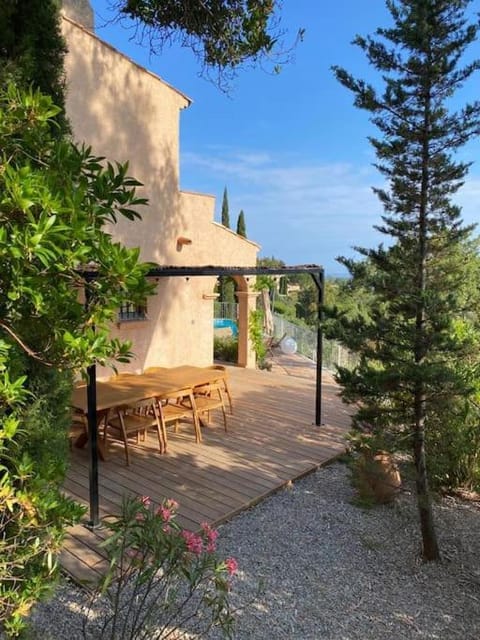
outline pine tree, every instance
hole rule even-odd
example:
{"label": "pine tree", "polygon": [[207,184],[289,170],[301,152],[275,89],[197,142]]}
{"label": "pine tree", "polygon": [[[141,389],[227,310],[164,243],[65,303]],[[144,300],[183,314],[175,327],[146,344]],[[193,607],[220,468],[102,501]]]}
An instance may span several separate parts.
{"label": "pine tree", "polygon": [[238,217],[237,224],[237,234],[245,238],[247,237],[246,230],[245,218],[243,210],[241,210]]}
{"label": "pine tree", "polygon": [[229,212],[229,208],[227,188],[225,186],[224,190],[222,203],[221,216],[221,221],[222,225],[228,228],[230,228]]}
{"label": "pine tree", "polygon": [[372,120],[383,136],[370,139],[378,158],[377,167],[387,180],[388,188],[375,190],[384,208],[383,224],[376,228],[394,241],[389,248],[359,249],[364,261],[342,260],[353,276],[353,286],[360,286],[370,304],[368,316],[341,323],[339,331],[345,344],[360,354],[360,365],[352,372],[340,372],[344,398],[361,406],[355,421],[367,423],[378,433],[408,439],[415,463],[417,496],[425,560],[436,560],[440,557],[433,519],[427,469],[425,442],[430,424],[442,418],[441,407],[469,393],[469,385],[455,364],[460,359],[473,355],[474,341],[457,327],[466,319],[464,248],[473,229],[462,225],[459,208],[450,201],[461,185],[470,165],[452,160],[452,154],[480,130],[480,102],[469,104],[457,112],[449,111],[451,95],[480,67],[479,60],[460,68],[459,62],[467,47],[475,40],[479,24],[467,24],[466,13],[470,0],[386,0],[393,20],[393,27],[377,29],[375,38],[357,36],[354,42],[364,51],[371,65],[379,71],[385,84],[381,92],[338,67],[334,68],[337,79],[355,94],[355,105],[372,113]]}

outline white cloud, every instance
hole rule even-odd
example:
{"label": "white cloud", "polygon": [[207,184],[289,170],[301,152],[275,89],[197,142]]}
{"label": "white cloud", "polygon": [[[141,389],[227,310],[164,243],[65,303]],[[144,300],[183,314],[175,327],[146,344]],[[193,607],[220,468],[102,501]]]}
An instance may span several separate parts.
{"label": "white cloud", "polygon": [[310,164],[292,156],[280,157],[265,153],[224,150],[217,149],[211,154],[204,155],[189,153],[182,154],[183,171],[195,176],[196,183],[204,185],[213,179],[221,185],[227,184],[229,193],[230,211],[245,210],[248,236],[262,244],[265,254],[274,255],[291,263],[322,262],[331,266],[339,253],[347,252],[351,244],[363,244],[368,238],[372,225],[379,221],[380,207],[369,185],[379,179],[369,167],[357,168],[346,163],[324,164]]}
{"label": "white cloud", "polygon": [[[351,255],[351,246],[356,245],[371,247],[385,239],[372,228],[376,224],[381,224],[382,207],[371,189],[372,185],[382,186],[382,177],[369,165],[356,166],[348,163],[310,163],[305,159],[290,155],[281,156],[261,151],[218,148],[208,150],[206,154],[182,153],[182,172],[205,191],[220,193],[224,185],[228,186],[231,226],[236,222],[231,212],[245,211],[248,236],[262,245],[264,255],[274,255],[291,264],[314,262],[325,264],[327,271],[339,271],[340,267],[334,262],[337,255]],[[480,178],[471,177],[457,197],[467,222],[475,222],[480,201]]]}

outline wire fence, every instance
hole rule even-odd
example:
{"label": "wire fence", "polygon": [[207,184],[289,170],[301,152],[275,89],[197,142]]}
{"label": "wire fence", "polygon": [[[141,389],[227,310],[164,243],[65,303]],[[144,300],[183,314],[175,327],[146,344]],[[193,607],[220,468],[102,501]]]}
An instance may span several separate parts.
{"label": "wire fence", "polygon": [[[280,339],[285,335],[293,338],[297,345],[297,352],[316,363],[317,353],[317,332],[307,327],[300,326],[289,321],[277,314],[273,314],[274,324],[274,335],[275,339]],[[325,369],[335,370],[337,366],[352,368],[357,363],[357,357],[346,349],[339,342],[324,339],[323,342],[322,364]]]}

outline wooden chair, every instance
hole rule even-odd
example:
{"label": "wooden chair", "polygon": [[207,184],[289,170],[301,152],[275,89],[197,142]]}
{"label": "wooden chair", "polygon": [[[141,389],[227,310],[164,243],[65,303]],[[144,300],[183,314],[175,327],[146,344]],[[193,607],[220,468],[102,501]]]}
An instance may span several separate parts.
{"label": "wooden chair", "polygon": [[195,387],[194,392],[194,397],[195,405],[198,415],[207,413],[207,422],[210,422],[210,412],[218,408],[222,410],[225,430],[227,432],[227,419],[223,394],[224,386],[223,381],[219,380],[202,386]]}
{"label": "wooden chair", "polygon": [[208,368],[213,370],[217,370],[223,372],[223,376],[216,381],[223,385],[223,390],[226,394],[228,399],[230,410],[230,414],[233,414],[233,404],[228,382],[228,377],[227,368],[223,365],[218,364],[214,364],[208,367]]}
{"label": "wooden chair", "polygon": [[72,451],[73,447],[73,444],[77,442],[80,439],[82,445],[87,441],[88,437],[88,425],[86,417],[84,413],[78,410],[74,410],[72,415],[72,419],[70,427],[68,436],[69,440],[69,446]]}
{"label": "wooden chair", "polygon": [[115,415],[107,419],[104,432],[104,447],[106,444],[107,432],[116,432],[124,444],[127,466],[130,466],[130,461],[128,445],[128,438],[135,434],[138,444],[141,437],[145,437],[146,432],[151,429],[155,428],[157,432],[159,444],[159,452],[162,453],[166,450],[166,444],[158,411],[157,405],[153,400],[146,403],[140,403],[134,406],[123,406],[115,408]]}
{"label": "wooden chair", "polygon": [[[77,448],[83,448],[87,443],[89,438],[88,421],[87,416],[81,411],[75,408],[72,415],[72,420],[69,432],[69,441],[70,449],[73,450],[73,445]],[[100,439],[102,433],[102,429],[105,429],[105,423],[108,411],[97,411],[97,430],[99,435],[97,443],[99,456],[102,460],[106,460],[105,449],[104,451],[103,443]]]}
{"label": "wooden chair", "polygon": [[194,428],[195,440],[199,444],[202,439],[199,420],[194,401],[193,390],[190,388],[183,388],[183,389],[162,395],[161,397],[157,399],[159,415],[166,451],[168,439],[166,429],[167,425],[173,423],[175,432],[178,432],[179,425],[180,421],[187,419],[191,420]]}

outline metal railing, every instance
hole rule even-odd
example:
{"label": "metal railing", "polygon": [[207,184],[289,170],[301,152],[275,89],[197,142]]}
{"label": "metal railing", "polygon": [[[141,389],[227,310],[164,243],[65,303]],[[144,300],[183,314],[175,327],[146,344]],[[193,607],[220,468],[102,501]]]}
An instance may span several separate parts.
{"label": "metal railing", "polygon": [[214,301],[214,318],[222,318],[234,320],[237,320],[238,316],[238,303],[234,302],[224,302]]}
{"label": "metal railing", "polygon": [[[277,314],[273,314],[274,324],[274,337],[279,340],[284,334],[293,338],[297,344],[297,352],[316,363],[317,349],[317,332],[307,327],[300,326],[289,321]],[[323,339],[323,368],[331,370],[335,370],[336,366],[340,366],[350,368],[356,365],[357,357],[346,349],[339,342]]]}

